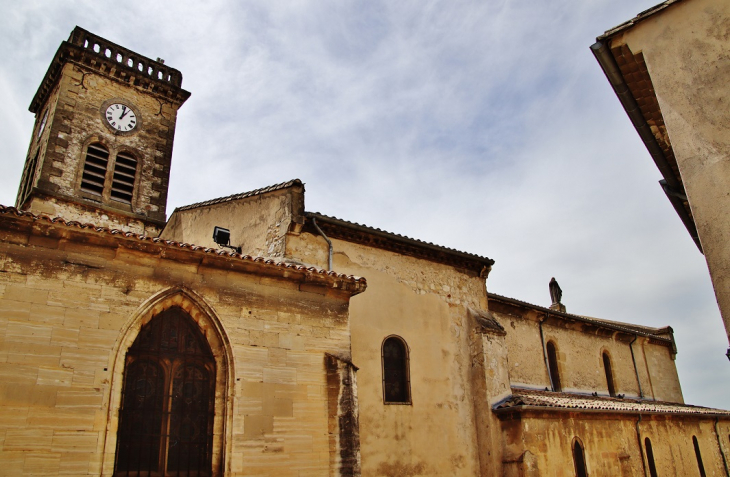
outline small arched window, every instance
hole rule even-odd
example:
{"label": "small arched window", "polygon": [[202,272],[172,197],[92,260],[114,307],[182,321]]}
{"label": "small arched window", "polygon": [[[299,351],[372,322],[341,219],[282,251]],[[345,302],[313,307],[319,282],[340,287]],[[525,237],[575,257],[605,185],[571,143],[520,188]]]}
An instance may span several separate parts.
{"label": "small arched window", "polygon": [[137,166],[137,161],[134,156],[129,153],[123,152],[117,153],[114,169],[111,192],[111,198],[126,203],[131,203],[133,195]]}
{"label": "small arched window", "polygon": [[575,438],[573,446],[573,457],[575,469],[576,477],[587,477],[587,471],[586,466],[585,455],[583,447],[579,439]]}
{"label": "small arched window", "polygon": [[697,439],[696,436],[693,436],[692,439],[699,471],[701,477],[706,477],[706,475],[702,460],[699,444]]}
{"label": "small arched window", "polygon": [[647,437],[645,440],[645,446],[647,459],[649,467],[650,477],[657,477],[657,472],[655,463],[654,458],[652,446],[650,439]]}
{"label": "small arched window", "polygon": [[109,151],[101,144],[96,143],[88,145],[84,166],[81,184],[81,188],[85,191],[99,196],[103,195],[109,158]]}
{"label": "small arched window", "polygon": [[554,391],[558,392],[562,391],[560,376],[558,365],[557,351],[555,345],[552,341],[549,341],[546,346],[547,350],[549,371],[552,389]]}
{"label": "small arched window", "polygon": [[381,351],[383,380],[383,389],[384,403],[389,404],[411,404],[408,348],[406,343],[402,338],[395,336],[390,336],[384,340]]}
{"label": "small arched window", "polygon": [[611,362],[610,358],[607,352],[604,351],[602,354],[603,363],[604,367],[609,395],[613,397],[616,396],[616,392],[613,378]]}

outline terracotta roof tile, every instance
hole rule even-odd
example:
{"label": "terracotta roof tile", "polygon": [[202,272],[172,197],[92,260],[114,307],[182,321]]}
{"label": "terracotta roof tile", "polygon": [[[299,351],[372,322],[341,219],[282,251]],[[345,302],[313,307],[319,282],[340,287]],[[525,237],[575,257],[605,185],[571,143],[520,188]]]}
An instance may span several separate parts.
{"label": "terracotta roof tile", "polygon": [[220,256],[224,256],[249,262],[258,263],[279,268],[289,269],[334,278],[364,285],[367,283],[365,278],[349,275],[288,262],[278,261],[268,258],[245,255],[220,249],[205,247],[142,235],[127,231],[102,227],[89,223],[82,223],[78,221],[68,221],[60,217],[51,217],[44,215],[38,215],[11,207],[0,205],[0,215],[10,215],[27,218],[39,222],[45,222],[66,227],[88,230],[104,234],[120,236],[140,242],[149,242],[162,245],[171,248],[182,249]]}
{"label": "terracotta roof tile", "polygon": [[598,37],[598,41],[614,35],[633,26],[638,23],[676,3],[683,1],[684,0],[667,0],[639,13],[633,18],[617,26],[608,30],[602,35]]}
{"label": "terracotta roof tile", "polygon": [[488,292],[488,299],[501,301],[518,305],[549,313],[554,316],[558,316],[586,323],[589,323],[599,327],[606,328],[631,334],[644,336],[668,343],[673,343],[673,339],[663,336],[672,332],[671,327],[658,328],[654,328],[601,319],[561,312],[516,299]]}
{"label": "terracotta roof tile", "polygon": [[491,259],[485,257],[428,242],[412,238],[373,227],[322,214],[318,212],[306,212],[306,216],[310,218],[314,218],[318,220],[323,220],[343,226],[360,229],[396,240],[410,243],[416,245],[438,250],[446,253],[459,255],[466,258],[489,263],[490,265],[495,262]]}
{"label": "terracotta roof tile", "polygon": [[510,396],[493,406],[493,410],[505,412],[509,410],[520,411],[526,408],[543,408],[547,410],[582,411],[597,411],[631,413],[646,413],[717,416],[730,418],[730,411],[676,403],[638,399],[602,397],[567,393],[513,388]]}
{"label": "terracotta roof tile", "polygon": [[213,199],[184,206],[178,207],[174,211],[181,211],[218,204],[250,197],[295,186],[302,186],[304,185],[300,179],[294,179],[289,181],[250,191]]}

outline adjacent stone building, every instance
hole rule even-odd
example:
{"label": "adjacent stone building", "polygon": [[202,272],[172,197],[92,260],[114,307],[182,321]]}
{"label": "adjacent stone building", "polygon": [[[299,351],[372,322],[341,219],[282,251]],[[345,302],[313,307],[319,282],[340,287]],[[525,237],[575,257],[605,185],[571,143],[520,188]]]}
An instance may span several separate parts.
{"label": "adjacent stone building", "polygon": [[652,328],[570,314],[559,300],[548,308],[489,293],[486,284],[493,260],[305,210],[305,186],[299,179],[179,208],[164,220],[176,111],[188,97],[178,71],[77,28],[60,47],[30,107],[37,117],[16,206],[0,208],[0,472],[9,475],[229,476],[664,475],[726,475],[730,434],[730,412],[684,404],[674,362],[677,352],[671,328]]}
{"label": "adjacent stone building", "polygon": [[730,65],[730,2],[715,0],[667,0],[601,35],[591,48],[663,177],[660,184],[700,251],[704,253],[727,334],[730,343],[730,201],[730,128],[729,87]]}

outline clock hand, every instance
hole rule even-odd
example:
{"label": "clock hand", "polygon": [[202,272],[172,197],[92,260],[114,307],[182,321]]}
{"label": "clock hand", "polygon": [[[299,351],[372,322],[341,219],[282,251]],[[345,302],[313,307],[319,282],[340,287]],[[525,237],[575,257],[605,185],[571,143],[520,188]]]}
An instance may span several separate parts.
{"label": "clock hand", "polygon": [[119,118],[119,120],[123,119],[126,114],[130,111],[126,106],[122,106],[122,111],[123,111]]}

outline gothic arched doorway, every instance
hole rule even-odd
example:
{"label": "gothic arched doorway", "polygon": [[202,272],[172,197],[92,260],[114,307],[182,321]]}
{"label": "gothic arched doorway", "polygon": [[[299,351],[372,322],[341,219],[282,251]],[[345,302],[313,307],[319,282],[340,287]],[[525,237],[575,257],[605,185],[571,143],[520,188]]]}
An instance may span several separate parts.
{"label": "gothic arched doorway", "polygon": [[211,476],[216,363],[209,345],[195,321],[181,307],[172,307],[160,313],[142,328],[126,355],[122,399],[119,416],[115,470],[115,476]]}

